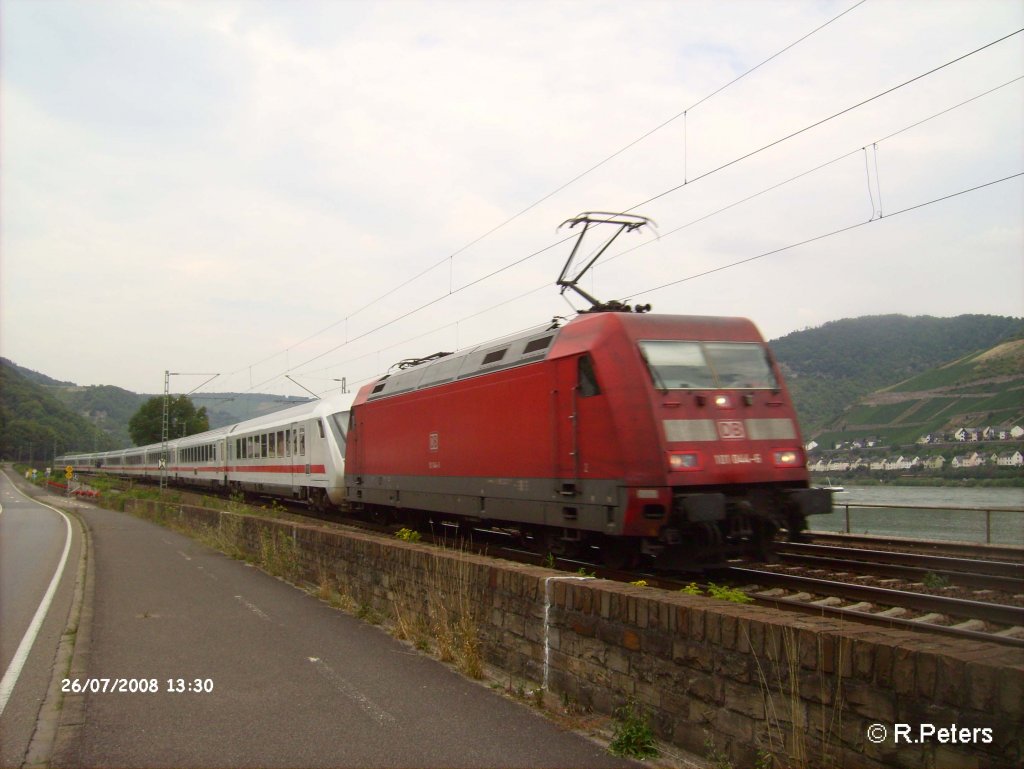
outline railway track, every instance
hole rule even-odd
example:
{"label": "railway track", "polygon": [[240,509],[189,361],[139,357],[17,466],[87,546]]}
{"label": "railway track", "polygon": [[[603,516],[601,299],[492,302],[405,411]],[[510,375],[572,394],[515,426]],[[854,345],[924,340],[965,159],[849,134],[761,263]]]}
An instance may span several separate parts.
{"label": "railway track", "polygon": [[[782,573],[763,568],[727,567],[707,572],[717,583],[737,586],[757,603],[807,613],[844,618],[849,621],[957,636],[1024,648],[1024,606],[867,585],[849,581]],[[1024,568],[1018,563],[916,553],[786,543],[780,546],[780,559],[836,574],[879,577],[888,575],[900,579],[919,579],[929,574],[938,575],[963,588],[1017,595],[1024,604]],[[566,559],[554,559],[511,547],[507,537],[477,530],[475,548],[505,558],[576,572],[580,570],[607,579],[632,582],[642,578],[649,585],[675,591],[689,585],[693,578],[673,579],[658,574],[613,571],[592,563]],[[353,526],[388,535],[395,527],[367,522],[342,515],[323,515],[289,506],[291,515],[349,527]],[[435,539],[449,543],[459,534],[457,527],[441,526],[433,535],[423,534],[425,543]]]}
{"label": "railway track", "polygon": [[786,574],[755,568],[729,567],[715,571],[715,577],[740,588],[758,603],[820,615],[838,617],[869,624],[931,632],[1024,647],[1024,608],[1007,604],[945,596],[859,584],[852,582]]}
{"label": "railway track", "polygon": [[928,554],[954,557],[1004,561],[1024,565],[1024,547],[1019,546],[984,544],[952,541],[918,540],[886,537],[877,535],[865,535],[819,532],[806,532],[815,544],[860,547],[876,550],[888,550],[896,552]]}
{"label": "railway track", "polygon": [[812,544],[785,543],[777,550],[781,563],[819,569],[894,578],[918,582],[954,585],[977,590],[991,590],[1012,594],[1024,594],[1024,565],[1007,561],[995,561],[914,553]]}

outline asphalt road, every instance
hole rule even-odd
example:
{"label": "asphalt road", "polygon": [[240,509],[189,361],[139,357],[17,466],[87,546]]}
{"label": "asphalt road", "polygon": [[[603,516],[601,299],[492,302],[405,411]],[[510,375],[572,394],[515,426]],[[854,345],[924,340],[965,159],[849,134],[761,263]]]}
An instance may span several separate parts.
{"label": "asphalt road", "polygon": [[157,689],[149,692],[95,691],[84,695],[84,722],[73,738],[59,737],[55,759],[61,766],[206,767],[228,766],[415,767],[608,767],[626,764],[583,737],[562,730],[527,708],[465,679],[440,663],[411,650],[377,628],[334,609],[279,580],[156,525],[108,510],[88,509],[80,513],[91,531],[94,579],[86,673],[100,687]]}
{"label": "asphalt road", "polygon": [[[66,626],[82,547],[81,530],[77,522],[23,495],[6,475],[0,473],[0,657],[0,671],[4,685],[0,687],[0,766],[21,766],[36,731],[40,710],[51,682],[58,645]],[[52,598],[47,605],[42,603],[53,584]],[[66,559],[63,549],[70,538]],[[38,615],[38,629],[32,628]]]}

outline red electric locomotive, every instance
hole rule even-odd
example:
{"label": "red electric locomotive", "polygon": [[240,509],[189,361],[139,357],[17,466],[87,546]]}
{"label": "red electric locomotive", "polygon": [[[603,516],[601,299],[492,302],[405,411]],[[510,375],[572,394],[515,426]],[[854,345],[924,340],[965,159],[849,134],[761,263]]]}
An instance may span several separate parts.
{"label": "red electric locomotive", "polygon": [[744,319],[607,312],[581,315],[560,328],[541,328],[455,354],[435,356],[362,388],[354,402],[346,452],[347,499],[358,508],[427,512],[472,524],[513,528],[543,551],[569,555],[596,546],[610,563],[630,564],[649,554],[659,568],[677,569],[738,556],[764,556],[781,527],[794,537],[804,528],[806,515],[831,511],[830,493],[810,488],[796,416],[769,351],[752,323]]}
{"label": "red electric locomotive", "polygon": [[[796,415],[769,350],[752,322],[738,318],[648,315],[649,305],[631,308],[619,301],[601,303],[578,286],[581,277],[619,235],[653,223],[637,215],[587,212],[565,223],[583,228],[557,283],[589,300],[593,307],[563,326],[543,327],[457,353],[403,362],[400,371],[363,388],[354,400],[346,452],[346,498],[357,509],[414,519],[426,516],[513,530],[537,550],[562,555],[588,555],[597,547],[608,564],[634,565],[647,555],[659,569],[675,570],[716,563],[731,557],[765,557],[782,527],[795,539],[805,527],[807,515],[831,512],[831,492],[810,488]],[[586,233],[601,223],[619,228],[573,277],[570,269]]]}

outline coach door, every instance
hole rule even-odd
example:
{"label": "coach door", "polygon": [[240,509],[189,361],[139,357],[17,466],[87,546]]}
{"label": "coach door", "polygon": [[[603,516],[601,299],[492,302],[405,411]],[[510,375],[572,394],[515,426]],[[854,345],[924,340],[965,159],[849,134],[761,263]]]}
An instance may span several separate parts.
{"label": "coach door", "polygon": [[298,454],[299,446],[298,442],[299,430],[297,423],[292,423],[289,427],[286,436],[287,451],[288,455],[287,462],[289,477],[293,496],[299,496],[300,488],[303,482],[304,475],[301,460]]}
{"label": "coach door", "polygon": [[552,438],[554,489],[555,493],[565,499],[571,499],[578,494],[576,399],[575,395],[576,379],[576,358],[564,358],[556,361],[553,367],[554,379],[552,390]]}
{"label": "coach door", "polygon": [[573,520],[573,512],[587,529],[604,526],[604,520],[595,518],[617,504],[617,487],[622,473],[619,443],[615,437],[609,402],[602,388],[600,376],[589,353],[557,361],[557,384],[553,396],[555,400],[555,452],[556,490],[563,502],[566,520]]}

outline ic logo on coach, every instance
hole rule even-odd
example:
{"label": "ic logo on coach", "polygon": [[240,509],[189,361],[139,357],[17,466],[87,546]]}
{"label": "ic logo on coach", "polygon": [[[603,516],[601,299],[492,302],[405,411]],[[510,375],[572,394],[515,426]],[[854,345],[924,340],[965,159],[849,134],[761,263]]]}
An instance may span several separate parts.
{"label": "ic logo on coach", "polygon": [[724,440],[740,440],[746,437],[744,426],[742,421],[718,421],[718,432],[720,437]]}

